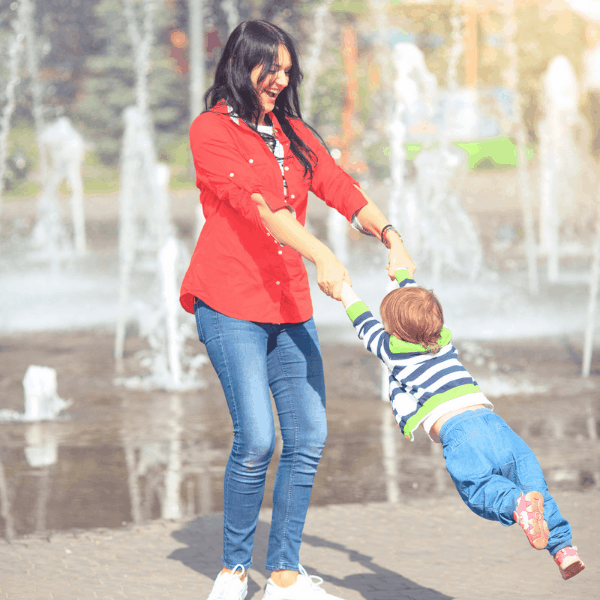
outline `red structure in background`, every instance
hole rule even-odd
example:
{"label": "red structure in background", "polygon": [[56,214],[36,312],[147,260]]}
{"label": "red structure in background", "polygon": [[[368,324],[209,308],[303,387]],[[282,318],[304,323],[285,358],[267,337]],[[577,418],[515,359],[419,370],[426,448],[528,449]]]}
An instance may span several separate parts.
{"label": "red structure in background", "polygon": [[[188,52],[187,50],[188,42],[186,34],[182,31],[178,29],[173,29],[170,34],[170,39],[171,45],[170,56],[176,63],[177,71],[183,75],[187,74],[189,69],[188,60]],[[221,43],[217,29],[206,33],[206,49],[208,53],[212,53],[217,48],[224,48],[224,45]]]}
{"label": "red structure in background", "polygon": [[338,147],[341,153],[338,162],[343,169],[352,174],[360,174],[366,172],[368,168],[364,162],[352,160],[352,145],[360,134],[353,125],[354,118],[359,96],[359,84],[357,63],[358,59],[357,50],[356,31],[348,25],[342,32],[342,49],[346,82],[346,96],[342,116],[342,138],[330,137],[327,141],[332,145]]}
{"label": "red structure in background", "polygon": [[170,39],[172,45],[170,55],[170,57],[176,61],[176,69],[182,74],[186,74],[188,71],[188,60],[186,56],[185,48],[187,47],[187,35],[182,31],[177,29],[171,30]]}

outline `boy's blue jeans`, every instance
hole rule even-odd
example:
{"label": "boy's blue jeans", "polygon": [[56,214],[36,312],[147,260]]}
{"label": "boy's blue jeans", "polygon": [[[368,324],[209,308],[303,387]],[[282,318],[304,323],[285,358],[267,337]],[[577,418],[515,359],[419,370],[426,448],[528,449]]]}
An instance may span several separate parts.
{"label": "boy's blue jeans", "polygon": [[275,428],[270,393],[271,389],[279,419],[283,447],[274,484],[272,517],[266,565],[267,570],[298,570],[301,537],[316,471],[326,439],[325,390],[322,360],[316,328],[312,319],[303,323],[275,325],[238,320],[215,311],[199,299],[195,299],[194,308],[199,336],[220,379],[233,423],[234,440],[224,477],[224,512],[223,565],[231,569],[241,563],[246,569],[251,566],[254,537],[264,493],[266,474],[275,446]]}
{"label": "boy's blue jeans", "polygon": [[544,494],[544,514],[550,533],[547,549],[552,556],[563,547],[571,545],[571,531],[569,523],[563,518],[554,499],[549,493],[541,468],[534,454],[524,441],[509,427],[503,419],[488,409],[479,409],[458,414],[444,423],[439,434],[447,469],[462,499],[472,511],[484,518],[497,521],[507,526],[515,523],[513,515],[519,495],[534,490]]}

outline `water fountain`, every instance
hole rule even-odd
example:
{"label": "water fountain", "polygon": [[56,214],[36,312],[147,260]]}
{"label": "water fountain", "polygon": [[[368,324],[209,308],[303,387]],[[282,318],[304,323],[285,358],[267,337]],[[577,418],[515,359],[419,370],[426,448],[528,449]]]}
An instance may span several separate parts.
{"label": "water fountain", "polygon": [[22,3],[18,7],[17,18],[13,20],[12,25],[14,32],[8,43],[8,74],[6,82],[2,82],[4,90],[5,100],[0,117],[0,210],[2,206],[2,194],[4,186],[4,180],[6,172],[6,164],[8,153],[8,138],[12,116],[16,107],[16,88],[20,80],[20,73],[19,73],[21,58],[26,32],[25,24],[26,20],[24,12],[26,5]]}
{"label": "water fountain", "polygon": [[30,365],[27,370],[23,379],[24,397],[24,413],[20,413],[6,409],[0,410],[0,422],[22,421],[33,422],[52,420],[56,419],[63,410],[71,405],[72,401],[59,398],[57,391],[57,374],[55,369],[49,367]]}
{"label": "water fountain", "polygon": [[589,139],[589,135],[581,136],[581,132],[584,127],[584,120],[579,110],[579,86],[576,74],[569,60],[564,56],[557,56],[552,59],[542,80],[543,94],[544,118],[539,125],[540,153],[540,202],[539,225],[539,252],[548,258],[548,281],[555,282],[559,280],[559,258],[561,245],[560,236],[561,215],[573,214],[575,206],[574,198],[577,196],[585,162],[581,151],[582,145],[577,139],[583,137]]}
{"label": "water fountain", "polygon": [[58,207],[58,196],[60,184],[66,180],[71,190],[70,200],[73,231],[73,243],[75,251],[79,256],[86,252],[85,214],[84,207],[82,169],[85,152],[85,142],[67,117],[62,117],[45,127],[39,138],[40,152],[46,157],[47,165],[43,188],[38,203],[38,218],[32,233],[32,245],[38,251],[38,255],[57,261],[62,257],[71,253],[71,243]]}
{"label": "water fountain", "polygon": [[[461,270],[472,279],[476,278],[482,263],[483,255],[476,230],[470,218],[461,205],[458,195],[452,191],[458,188],[467,171],[467,158],[464,152],[451,146],[449,142],[449,132],[445,131],[446,121],[451,122],[448,107],[441,130],[431,123],[439,108],[440,97],[435,76],[428,71],[422,51],[412,43],[404,42],[394,45],[393,56],[396,73],[394,84],[394,115],[390,125],[392,188],[389,202],[388,215],[391,222],[401,223],[411,254],[419,263],[431,265],[435,283],[445,268]],[[411,186],[405,181],[406,141],[415,136],[427,146],[412,161],[416,169],[416,186]],[[456,238],[455,231],[462,231],[459,243]],[[433,145],[435,141],[442,141],[438,148]]]}
{"label": "water fountain", "polygon": [[392,179],[392,189],[388,203],[388,217],[392,223],[401,223],[407,237],[407,245],[417,257],[420,247],[417,235],[420,219],[417,204],[411,198],[406,196],[405,173],[406,152],[405,147],[408,131],[408,123],[425,119],[433,114],[435,96],[437,92],[437,80],[427,69],[422,51],[414,44],[407,42],[395,44],[393,51],[393,62],[396,73],[393,85],[394,99],[394,110],[389,127],[390,147],[390,167]]}
{"label": "water fountain", "polygon": [[158,252],[159,272],[149,297],[154,298],[156,302],[146,301],[136,306],[135,315],[140,335],[146,339],[150,348],[139,353],[141,365],[149,370],[149,375],[115,379],[115,383],[134,389],[160,389],[172,391],[183,391],[203,387],[203,381],[198,375],[199,368],[207,362],[205,354],[189,355],[185,347],[186,340],[196,336],[189,320],[182,322],[182,313],[179,303],[179,285],[186,265],[184,258],[187,254],[176,239],[170,235]]}
{"label": "water fountain", "polygon": [[230,34],[236,26],[240,23],[240,18],[238,9],[237,4],[237,0],[224,0],[221,2],[221,6],[225,13],[227,21],[228,31]]}
{"label": "water fountain", "polygon": [[[583,345],[582,372],[582,377],[589,377],[591,368],[592,357],[598,300],[600,293],[600,210],[597,209],[594,240],[592,246],[592,261],[589,278],[589,290],[587,314]],[[600,190],[600,186],[597,185],[595,189]],[[600,191],[598,194],[600,201]]]}
{"label": "water fountain", "polygon": [[[462,206],[458,194],[452,190],[458,189],[467,172],[467,156],[463,151],[453,147],[441,145],[440,147],[422,151],[414,160],[417,173],[417,196],[419,200],[421,240],[427,240],[427,252],[432,271],[434,284],[440,280],[443,271],[457,271],[466,275],[469,280],[474,281],[479,275],[483,262],[483,254],[478,233],[471,219]],[[424,244],[419,244],[421,261],[424,255]],[[461,232],[458,240],[456,235],[457,231]]]}
{"label": "water fountain", "polygon": [[71,405],[71,401],[66,401],[59,397],[57,391],[57,371],[49,367],[30,365],[27,370],[23,382],[25,397],[25,410],[23,419],[29,421],[51,420],[57,417],[61,411]]}
{"label": "water fountain", "polygon": [[302,112],[304,120],[310,123],[313,115],[313,99],[317,78],[321,71],[323,48],[327,30],[330,24],[330,10],[331,0],[325,0],[315,8],[313,12],[313,34],[307,54],[306,64],[302,67],[305,74],[302,89]]}
{"label": "water fountain", "polygon": [[503,74],[504,81],[512,96],[512,105],[513,127],[516,140],[516,147],[519,188],[519,199],[521,204],[525,242],[525,250],[528,272],[529,292],[535,296],[539,290],[539,283],[537,261],[537,252],[534,229],[533,206],[529,169],[526,158],[526,150],[528,143],[528,136],[523,120],[523,99],[519,87],[519,67],[518,48],[516,38],[518,27],[518,22],[516,16],[516,0],[505,0],[502,7],[504,15],[504,24],[503,31],[505,38],[505,50],[507,57],[507,67]]}

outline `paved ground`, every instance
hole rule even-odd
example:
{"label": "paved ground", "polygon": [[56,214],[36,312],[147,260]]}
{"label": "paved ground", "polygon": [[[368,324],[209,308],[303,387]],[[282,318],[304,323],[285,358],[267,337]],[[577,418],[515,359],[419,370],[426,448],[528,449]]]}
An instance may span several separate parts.
{"label": "paved ground", "polygon": [[[474,599],[512,600],[516,598],[597,599],[600,586],[598,520],[600,497],[597,492],[583,493],[556,493],[561,510],[572,524],[581,556],[588,563],[585,572],[564,583],[548,553],[533,550],[518,527],[505,528],[479,518],[468,511],[457,496],[416,502],[335,505],[310,509],[300,558],[308,572],[324,577],[324,589],[347,600],[379,600],[400,599],[421,600]],[[221,514],[197,517],[190,522],[157,522],[120,529],[60,533],[47,538],[38,537],[0,543],[0,597],[13,600],[164,599],[206,599],[220,566],[221,538]],[[266,576],[263,569],[270,512],[264,510],[259,523],[248,600],[260,600]]]}

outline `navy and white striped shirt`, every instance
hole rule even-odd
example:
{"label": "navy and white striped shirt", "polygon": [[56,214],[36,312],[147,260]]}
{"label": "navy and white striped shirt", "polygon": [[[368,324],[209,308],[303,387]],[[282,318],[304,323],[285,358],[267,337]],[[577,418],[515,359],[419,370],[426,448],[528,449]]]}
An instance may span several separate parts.
{"label": "navy and white striped shirt", "polygon": [[[435,354],[430,354],[427,348],[418,344],[409,343],[387,333],[365,304],[361,301],[348,306],[347,313],[367,349],[383,361],[389,371],[389,396],[397,423],[405,437],[412,441],[415,429],[434,411],[442,404],[472,394],[477,394],[477,403],[493,406],[481,393],[477,383],[458,359],[458,352],[450,342],[452,333],[446,328],[442,328],[439,341],[440,350]],[[400,287],[417,286],[406,270],[396,272],[396,278]],[[460,404],[467,407],[473,403],[467,400]]]}

